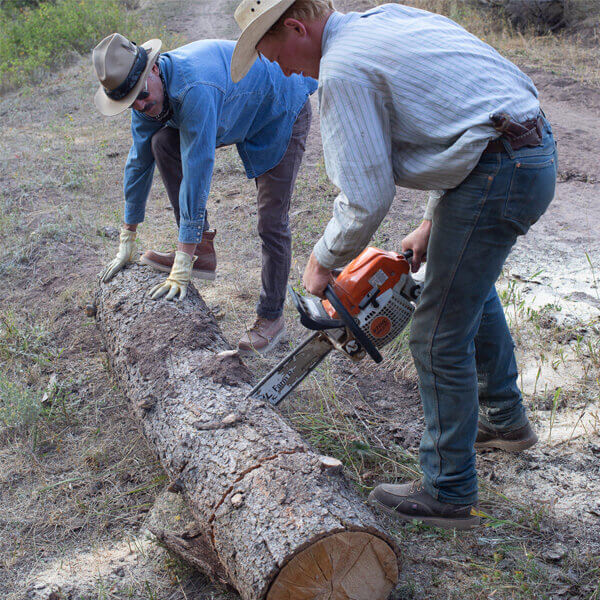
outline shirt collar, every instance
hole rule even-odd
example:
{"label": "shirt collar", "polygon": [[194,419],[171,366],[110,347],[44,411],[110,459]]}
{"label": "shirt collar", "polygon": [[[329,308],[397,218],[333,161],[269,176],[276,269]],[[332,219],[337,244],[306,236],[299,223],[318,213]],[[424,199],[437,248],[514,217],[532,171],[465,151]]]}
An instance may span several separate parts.
{"label": "shirt collar", "polygon": [[163,108],[160,114],[153,118],[161,123],[165,123],[172,118],[173,112],[169,98],[167,84],[165,75],[164,70],[161,66],[160,62],[158,62],[159,75],[162,83],[163,89]]}
{"label": "shirt collar", "polygon": [[353,15],[352,13],[348,14],[344,14],[337,11],[334,11],[327,20],[322,37],[322,56],[325,55],[332,41],[347,22],[352,19]]}

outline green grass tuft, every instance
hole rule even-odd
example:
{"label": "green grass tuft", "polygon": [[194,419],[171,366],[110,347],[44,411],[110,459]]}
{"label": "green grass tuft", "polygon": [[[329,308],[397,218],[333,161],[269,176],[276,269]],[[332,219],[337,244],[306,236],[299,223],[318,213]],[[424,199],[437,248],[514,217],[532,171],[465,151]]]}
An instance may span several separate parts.
{"label": "green grass tuft", "polygon": [[4,433],[9,431],[28,427],[34,425],[37,421],[41,413],[41,400],[40,395],[32,392],[26,388],[11,382],[0,374],[0,436]]}

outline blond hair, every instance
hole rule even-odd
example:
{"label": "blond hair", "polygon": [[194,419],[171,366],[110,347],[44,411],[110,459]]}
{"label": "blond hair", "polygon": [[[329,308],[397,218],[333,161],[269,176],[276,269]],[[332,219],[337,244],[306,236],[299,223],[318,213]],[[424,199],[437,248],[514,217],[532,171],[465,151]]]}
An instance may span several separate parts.
{"label": "blond hair", "polygon": [[283,29],[283,24],[286,19],[291,18],[301,21],[314,21],[326,16],[335,10],[332,0],[296,0],[283,14],[273,26],[269,30],[266,34],[275,34],[279,32]]}

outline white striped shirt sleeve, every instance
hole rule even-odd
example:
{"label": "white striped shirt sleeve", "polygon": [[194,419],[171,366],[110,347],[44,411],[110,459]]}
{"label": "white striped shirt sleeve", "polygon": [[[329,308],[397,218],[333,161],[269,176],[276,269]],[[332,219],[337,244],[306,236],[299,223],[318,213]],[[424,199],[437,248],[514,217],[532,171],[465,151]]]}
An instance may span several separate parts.
{"label": "white striped shirt sleeve", "polygon": [[323,266],[331,269],[345,265],[364,249],[387,213],[395,195],[395,186],[392,159],[390,120],[386,110],[382,94],[376,90],[346,79],[326,78],[319,87],[321,129],[328,177],[342,192],[335,198],[333,216],[313,251],[318,262]]}

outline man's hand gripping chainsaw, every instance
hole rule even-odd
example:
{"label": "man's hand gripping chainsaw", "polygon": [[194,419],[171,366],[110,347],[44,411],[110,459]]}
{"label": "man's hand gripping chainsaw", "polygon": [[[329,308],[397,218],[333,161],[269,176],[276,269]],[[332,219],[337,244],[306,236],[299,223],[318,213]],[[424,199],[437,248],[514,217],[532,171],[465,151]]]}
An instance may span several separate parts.
{"label": "man's hand gripping chainsaw", "polygon": [[299,312],[301,323],[308,329],[314,332],[309,336],[252,389],[248,396],[266,400],[275,405],[285,398],[326,356],[333,348],[345,354],[354,361],[361,360],[367,353],[376,362],[381,362],[382,358],[378,350],[396,338],[409,322],[415,309],[422,287],[410,276],[410,265],[411,251],[400,254],[369,247],[340,272],[333,285],[329,285],[325,292],[326,300],[300,296],[290,287],[291,297]]}

